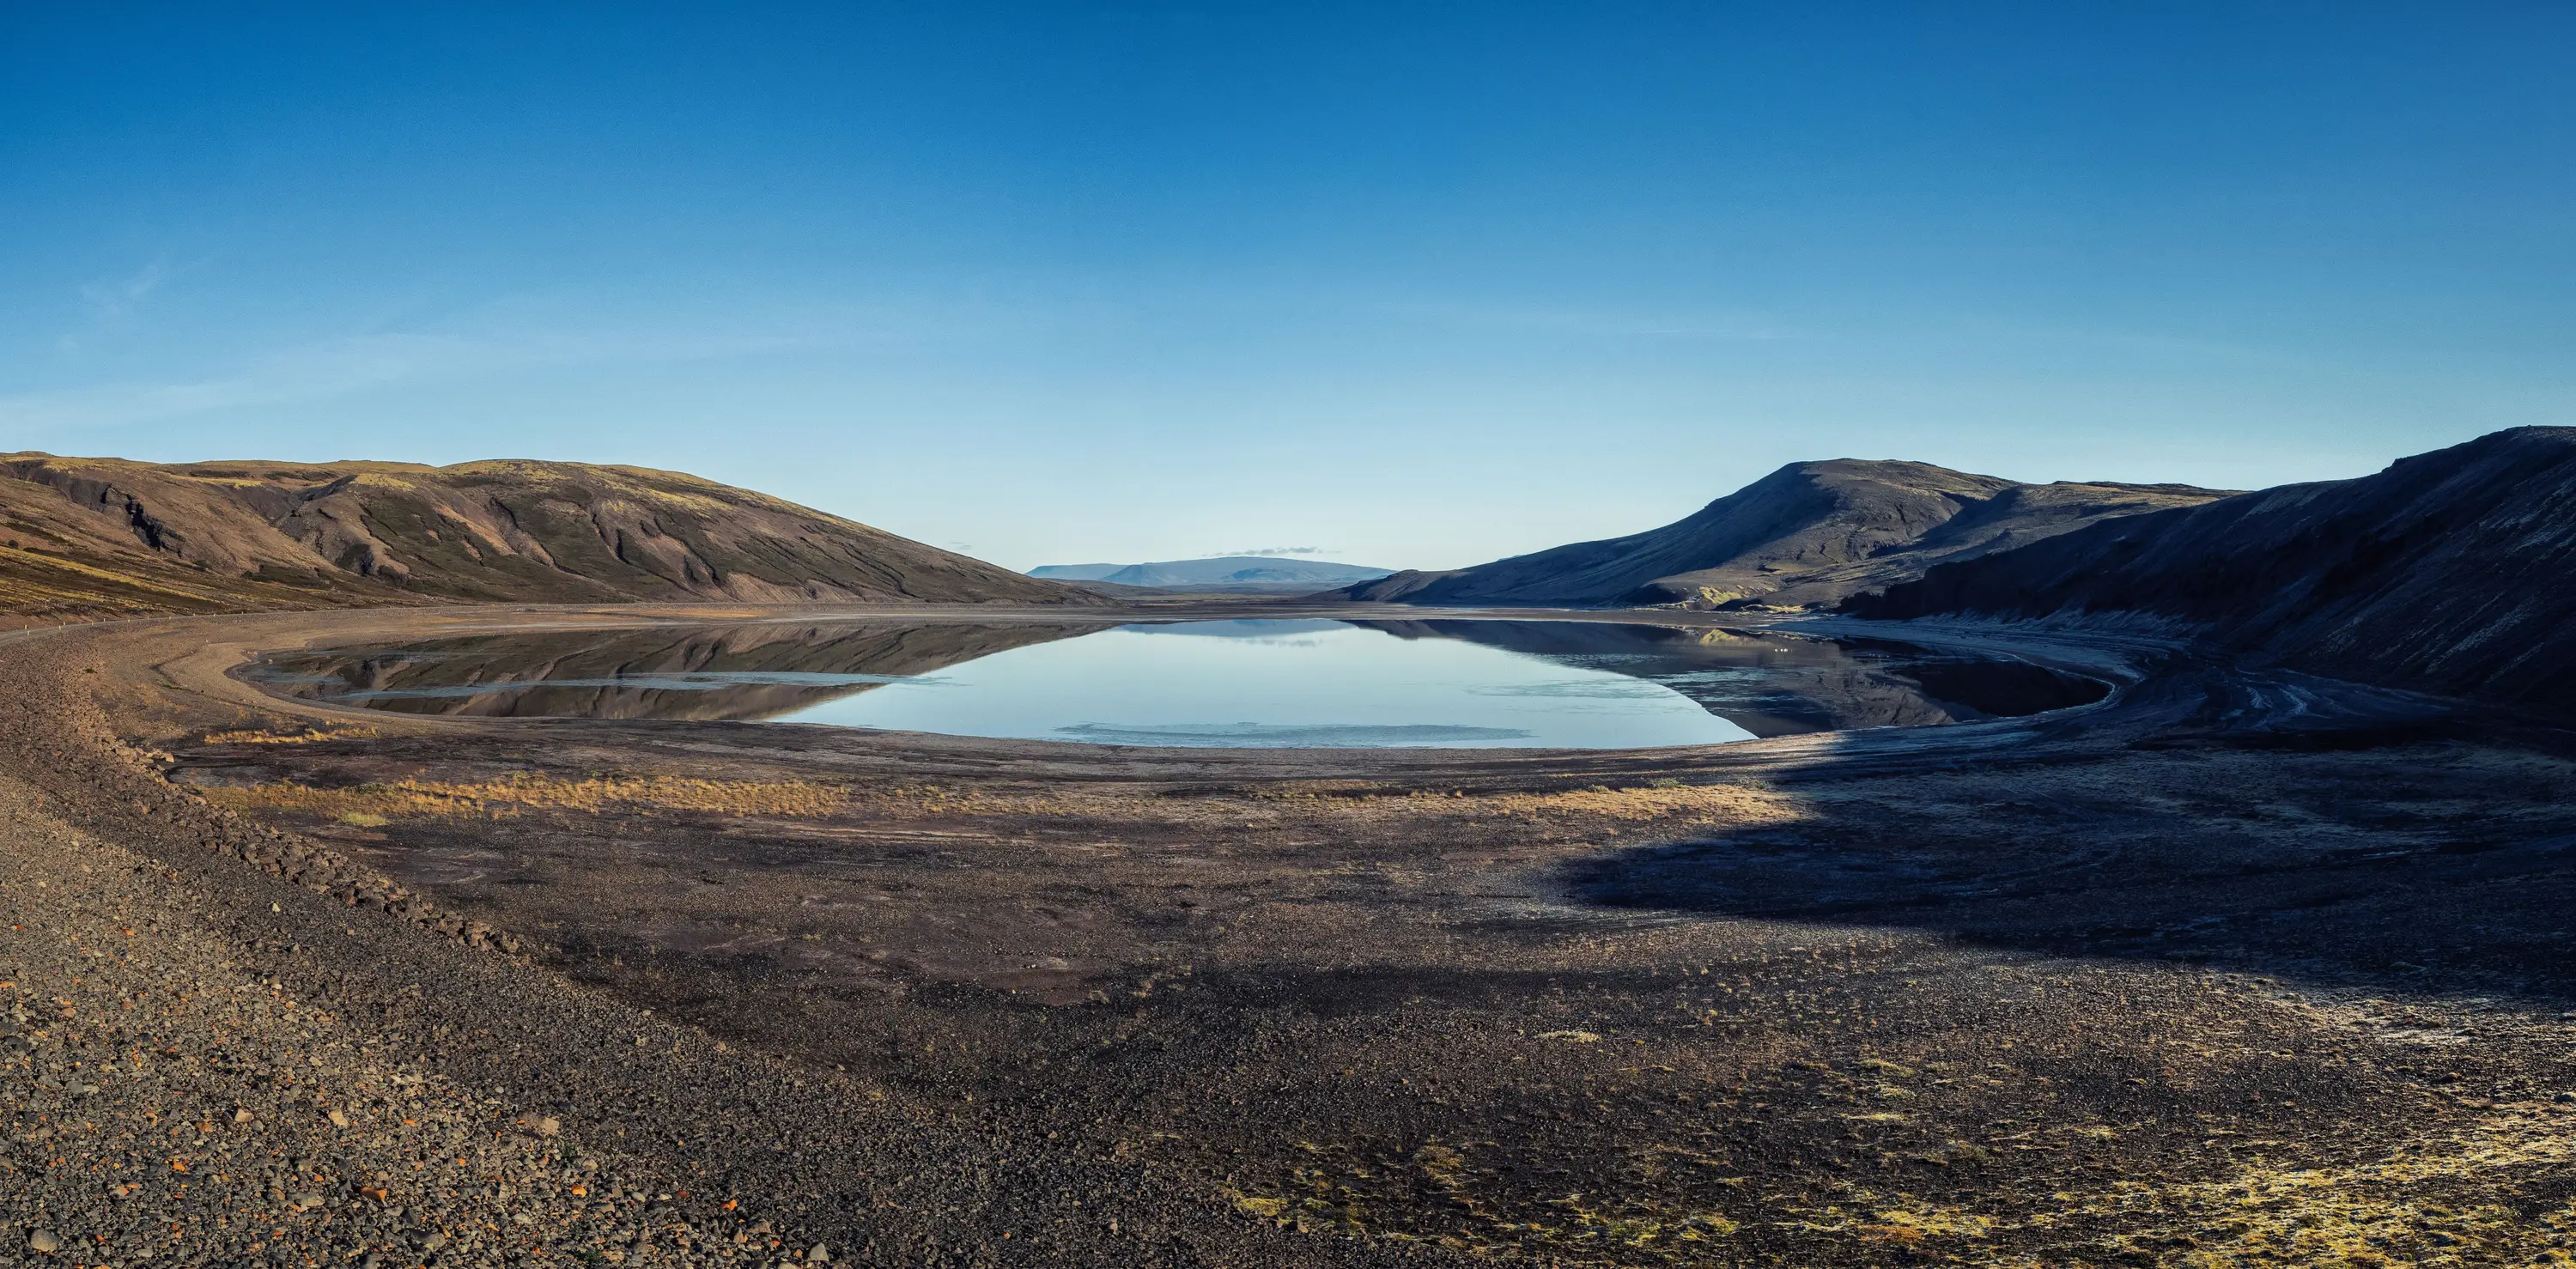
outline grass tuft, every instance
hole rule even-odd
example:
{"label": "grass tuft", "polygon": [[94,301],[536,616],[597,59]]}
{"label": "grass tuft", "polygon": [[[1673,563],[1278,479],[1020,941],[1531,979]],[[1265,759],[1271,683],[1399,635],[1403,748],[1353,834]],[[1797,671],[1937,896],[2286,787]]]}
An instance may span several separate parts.
{"label": "grass tuft", "polygon": [[568,779],[521,775],[503,780],[470,783],[415,780],[328,789],[285,782],[238,788],[205,789],[208,800],[241,811],[277,811],[315,814],[354,824],[353,816],[365,816],[380,824],[397,817],[497,818],[534,810],[563,810],[593,814],[615,811],[692,811],[741,816],[820,817],[839,813],[849,801],[846,786],[806,782],[724,781],[661,776]]}

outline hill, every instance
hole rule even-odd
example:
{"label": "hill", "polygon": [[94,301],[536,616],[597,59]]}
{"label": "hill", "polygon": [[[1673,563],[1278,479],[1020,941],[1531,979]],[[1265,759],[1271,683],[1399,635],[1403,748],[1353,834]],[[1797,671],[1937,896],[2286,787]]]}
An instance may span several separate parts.
{"label": "hill", "polygon": [[1060,581],[1099,581],[1127,566],[1113,563],[1092,563],[1069,565],[1045,565],[1028,570],[1028,576]]}
{"label": "hill", "polygon": [[2466,697],[2557,705],[2576,704],[2576,427],[2501,431],[2458,446],[2401,460],[2378,474],[2351,480],[2286,486],[2208,504],[2103,524],[2014,551],[1932,569],[1920,580],[1847,600],[1846,611],[1880,619],[1959,613],[2025,618],[2080,614],[2136,614],[2194,626],[2209,646],[2324,675]]}
{"label": "hill", "polygon": [[168,465],[19,453],[0,456],[0,612],[20,623],[152,614],[412,602],[527,602],[896,600],[1097,604],[1098,596],[1023,575],[792,503],[688,475],[633,467],[506,460],[442,466],[373,462],[314,464],[244,461]]}
{"label": "hill", "polygon": [[2005,550],[2110,518],[2211,501],[2226,493],[2186,486],[2085,483],[2028,484],[1920,463],[1845,459],[1791,464],[1671,525],[1626,537],[1574,544],[1449,572],[1403,572],[1344,591],[1352,599],[1433,604],[1531,604],[1577,606],[1678,603],[1707,607],[1759,603],[1785,607],[1828,606],[1849,594],[1919,577],[1931,564]]}
{"label": "hill", "polygon": [[1206,587],[1229,588],[1294,586],[1319,587],[1347,584],[1387,577],[1392,570],[1331,562],[1260,556],[1230,556],[1136,564],[1050,565],[1030,570],[1029,576],[1068,581],[1089,581],[1148,587]]}

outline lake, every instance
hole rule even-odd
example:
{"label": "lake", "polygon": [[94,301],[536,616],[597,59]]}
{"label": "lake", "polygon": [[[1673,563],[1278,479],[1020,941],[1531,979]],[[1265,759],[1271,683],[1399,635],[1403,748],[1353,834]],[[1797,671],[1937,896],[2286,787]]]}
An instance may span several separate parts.
{"label": "lake", "polygon": [[1431,621],[1243,620],[1120,624],[780,623],[509,633],[274,654],[245,669],[246,679],[282,695],[388,712],[482,716],[768,721],[1004,738],[1153,746],[1626,748],[1709,744],[1855,727],[1940,725],[2058,708],[2100,698],[2103,685],[2021,662],[1941,656],[1899,644],[1629,622],[1435,620]]}

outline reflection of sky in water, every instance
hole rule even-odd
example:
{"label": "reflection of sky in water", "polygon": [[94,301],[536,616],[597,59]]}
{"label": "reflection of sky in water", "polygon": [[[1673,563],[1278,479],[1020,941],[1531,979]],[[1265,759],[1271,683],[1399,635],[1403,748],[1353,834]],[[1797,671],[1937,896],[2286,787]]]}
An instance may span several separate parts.
{"label": "reflection of sky in water", "polygon": [[1054,737],[1095,743],[1158,746],[1295,747],[1415,747],[1441,745],[1496,745],[1531,740],[1532,734],[1514,729],[1427,725],[1393,726],[1289,726],[1243,723],[1218,725],[1178,724],[1157,728],[1088,724],[1055,729]]}
{"label": "reflection of sky in water", "polygon": [[1232,621],[1129,627],[1006,651],[940,669],[938,685],[903,679],[782,716],[784,721],[999,737],[1161,745],[1385,747],[1631,747],[1749,740],[1750,734],[1667,688],[1632,678],[1451,639],[1402,639],[1336,622]]}
{"label": "reflection of sky in water", "polygon": [[1294,636],[1344,631],[1351,628],[1347,623],[1329,619],[1230,619],[1223,620],[1146,623],[1117,627],[1127,633],[1276,641]]}

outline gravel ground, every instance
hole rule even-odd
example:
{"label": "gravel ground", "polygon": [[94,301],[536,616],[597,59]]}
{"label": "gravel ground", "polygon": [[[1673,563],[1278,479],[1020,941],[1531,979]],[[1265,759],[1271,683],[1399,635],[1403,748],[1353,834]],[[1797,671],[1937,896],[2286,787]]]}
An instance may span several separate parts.
{"label": "gravel ground", "polygon": [[[2576,1255],[2576,983],[2563,917],[2576,884],[2576,778],[2559,732],[2518,747],[2424,722],[2419,706],[2297,678],[2175,678],[2094,715],[1999,728],[1883,732],[1691,753],[1351,755],[1120,751],[728,725],[396,723],[263,745],[309,724],[222,676],[240,653],[394,618],[349,613],[0,637],[0,1009],[0,1262],[221,1264],[793,1263],[823,1244],[834,1262],[891,1265],[2153,1265],[2559,1265]],[[856,795],[835,810],[568,803],[486,820],[367,802],[251,802],[242,770],[291,793],[509,777],[559,792],[598,778],[847,782]]]}
{"label": "gravel ground", "polygon": [[200,919],[192,888],[133,852],[64,827],[22,782],[0,780],[0,903],[13,919],[0,941],[7,1015],[0,1030],[0,1106],[5,1106],[0,1196],[19,1251],[82,1263],[475,1264],[565,1255],[622,1262],[766,1263],[782,1255],[778,1237],[692,1201],[689,1180],[630,1157],[592,1152],[524,1100],[458,1083],[270,976]]}
{"label": "gravel ground", "polygon": [[559,1055],[612,1046],[675,1064],[710,1061],[731,1081],[778,1081],[779,1074],[692,1033],[587,1000],[508,957],[500,935],[450,915],[312,844],[256,828],[156,786],[93,712],[59,687],[77,667],[58,665],[21,643],[7,665],[15,725],[1,742],[0,851],[0,1089],[0,1262],[465,1265],[534,1262],[761,1264],[829,1256],[829,1249],[757,1213],[767,1205],[665,1158],[620,1148],[625,1128],[586,1118],[564,1067],[495,1079],[498,1042],[544,1038]]}
{"label": "gravel ground", "polygon": [[8,635],[0,688],[0,887],[10,921],[0,951],[9,1032],[0,1049],[0,1263],[122,1265],[157,1256],[184,1264],[399,1265],[594,1263],[782,1264],[816,1259],[884,1265],[1441,1263],[1437,1253],[1296,1244],[1141,1167],[1037,1136],[1015,1141],[842,1071],[741,1048],[574,982],[508,950],[517,941],[445,910],[314,842],[253,824],[170,785],[112,732],[96,701],[119,675],[72,635]]}

